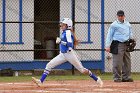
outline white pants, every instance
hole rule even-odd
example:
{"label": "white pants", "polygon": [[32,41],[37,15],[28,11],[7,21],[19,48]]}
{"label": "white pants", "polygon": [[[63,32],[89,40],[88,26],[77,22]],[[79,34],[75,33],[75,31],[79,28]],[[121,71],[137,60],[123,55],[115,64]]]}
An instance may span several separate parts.
{"label": "white pants", "polygon": [[65,53],[60,53],[59,55],[54,58],[47,64],[45,69],[51,71],[51,69],[59,65],[68,61],[69,62],[77,69],[82,73],[84,73],[84,72],[86,68],[84,68],[79,60],[78,60],[76,52],[73,50],[69,51],[71,52]]}

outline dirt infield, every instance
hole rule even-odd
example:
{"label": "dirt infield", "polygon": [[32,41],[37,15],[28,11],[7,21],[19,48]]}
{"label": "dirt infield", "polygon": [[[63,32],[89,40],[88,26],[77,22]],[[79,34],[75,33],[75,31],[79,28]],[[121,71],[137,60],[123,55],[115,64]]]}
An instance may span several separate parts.
{"label": "dirt infield", "polygon": [[101,89],[93,80],[69,80],[63,81],[60,80],[56,81],[46,81],[41,87],[37,87],[34,83],[30,82],[25,82],[9,83],[0,83],[0,93],[140,93],[140,81],[136,81],[132,83],[128,82],[124,83],[114,83],[113,81],[109,81],[109,80],[104,81],[104,85]]}

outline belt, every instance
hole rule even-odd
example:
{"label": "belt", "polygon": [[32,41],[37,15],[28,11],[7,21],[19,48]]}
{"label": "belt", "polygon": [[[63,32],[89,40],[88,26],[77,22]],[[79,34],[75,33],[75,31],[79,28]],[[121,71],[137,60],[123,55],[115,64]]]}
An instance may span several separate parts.
{"label": "belt", "polygon": [[123,43],[124,44],[128,42],[120,42],[118,43]]}
{"label": "belt", "polygon": [[127,43],[127,41],[123,42],[121,42],[117,40],[112,40],[115,42],[122,43],[123,44]]}

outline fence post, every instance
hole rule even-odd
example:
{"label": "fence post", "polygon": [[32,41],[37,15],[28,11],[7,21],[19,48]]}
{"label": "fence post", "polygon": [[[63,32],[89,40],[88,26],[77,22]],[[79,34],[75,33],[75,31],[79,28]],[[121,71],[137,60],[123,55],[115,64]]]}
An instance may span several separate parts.
{"label": "fence post", "polygon": [[[101,49],[103,50],[104,48],[104,0],[101,0],[101,38],[102,36],[101,41]],[[103,67],[102,68],[102,72],[106,71],[105,70],[105,52],[106,51],[102,51],[102,55],[101,56]]]}
{"label": "fence post", "polygon": [[[71,6],[72,4],[71,8],[72,7],[71,13],[72,11],[72,17],[73,25],[73,29],[75,32],[75,26],[74,28],[75,24],[75,0],[71,0]],[[72,64],[72,75],[76,74],[75,73],[74,70],[74,66]],[[74,48],[76,47],[75,45]]]}

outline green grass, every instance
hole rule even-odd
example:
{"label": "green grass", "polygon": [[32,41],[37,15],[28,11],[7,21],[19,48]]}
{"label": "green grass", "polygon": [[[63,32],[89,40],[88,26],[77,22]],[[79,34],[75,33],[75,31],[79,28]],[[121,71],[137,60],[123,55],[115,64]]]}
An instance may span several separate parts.
{"label": "green grass", "polygon": [[[73,75],[75,76],[71,75],[64,75],[60,76],[62,75],[58,76],[59,75],[55,76],[57,75],[51,75],[47,77],[47,80],[87,80],[92,79],[88,76],[82,75]],[[19,76],[17,77],[0,77],[0,82],[26,82],[31,81],[31,77],[33,76]],[[112,74],[101,74],[103,75],[98,75],[104,80],[112,80]],[[133,79],[136,80],[140,80],[140,77],[139,79],[140,75],[140,74],[132,74]],[[35,76],[36,78],[40,78],[40,76]]]}

